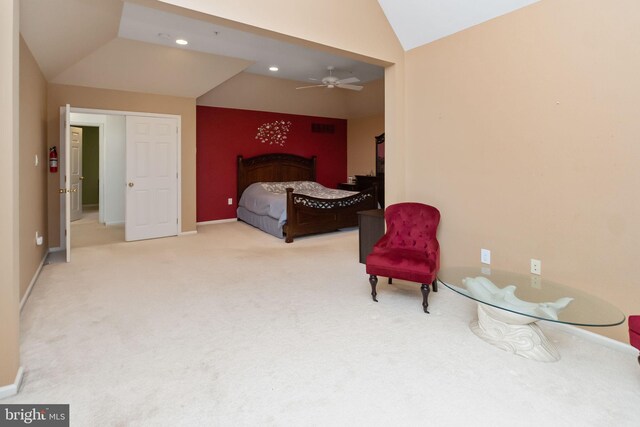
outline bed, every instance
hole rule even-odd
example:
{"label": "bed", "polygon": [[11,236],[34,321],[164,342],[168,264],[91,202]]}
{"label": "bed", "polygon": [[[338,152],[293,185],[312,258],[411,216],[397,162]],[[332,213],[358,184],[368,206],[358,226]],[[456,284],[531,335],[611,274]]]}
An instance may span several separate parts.
{"label": "bed", "polygon": [[[269,154],[247,158],[238,155],[237,176],[237,196],[238,204],[237,213],[238,219],[243,221],[279,238],[285,238],[286,243],[290,243],[299,236],[333,231],[358,225],[357,212],[365,210],[374,209],[378,206],[375,187],[359,192],[346,192],[336,193],[330,198],[315,197],[297,192],[293,187],[304,188],[311,186],[300,182],[316,182],[316,156],[308,158],[290,154]],[[267,208],[256,209],[257,202],[250,199],[251,194],[266,197],[262,189],[268,191],[265,187],[283,190],[279,196],[284,207],[284,215],[272,212],[267,212]],[[341,194],[336,199],[335,194]]]}

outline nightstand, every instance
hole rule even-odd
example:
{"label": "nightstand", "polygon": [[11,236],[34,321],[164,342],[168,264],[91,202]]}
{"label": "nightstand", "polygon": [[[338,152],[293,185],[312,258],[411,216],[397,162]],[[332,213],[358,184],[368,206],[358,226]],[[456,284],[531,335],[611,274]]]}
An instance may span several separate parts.
{"label": "nightstand", "polygon": [[376,242],[383,236],[385,231],[384,216],[384,209],[375,209],[373,210],[362,211],[358,212],[359,238],[359,262],[365,264],[366,262],[366,258],[371,251]]}
{"label": "nightstand", "polygon": [[359,189],[358,184],[344,183],[338,183],[338,184],[337,188],[342,190],[353,191],[359,191]]}

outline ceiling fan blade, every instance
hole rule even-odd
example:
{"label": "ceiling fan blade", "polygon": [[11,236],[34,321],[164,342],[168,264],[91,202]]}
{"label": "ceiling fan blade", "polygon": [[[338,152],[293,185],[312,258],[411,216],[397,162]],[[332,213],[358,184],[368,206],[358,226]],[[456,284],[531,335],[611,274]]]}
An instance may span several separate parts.
{"label": "ceiling fan blade", "polygon": [[319,87],[325,87],[325,85],[321,84],[320,85],[316,85],[306,86],[298,87],[295,89],[305,89]]}
{"label": "ceiling fan blade", "polygon": [[360,81],[357,77],[351,77],[349,78],[343,79],[338,81],[337,83],[340,84],[347,84],[356,83]]}
{"label": "ceiling fan blade", "polygon": [[347,89],[359,91],[363,89],[363,86],[354,85],[348,84],[338,84],[335,86],[343,89]]}

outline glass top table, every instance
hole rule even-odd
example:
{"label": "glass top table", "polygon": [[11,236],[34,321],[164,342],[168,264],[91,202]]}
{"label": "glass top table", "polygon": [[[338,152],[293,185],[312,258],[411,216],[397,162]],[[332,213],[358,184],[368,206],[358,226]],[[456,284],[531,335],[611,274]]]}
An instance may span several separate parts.
{"label": "glass top table", "polygon": [[474,333],[484,340],[504,350],[532,359],[544,361],[554,361],[560,359],[559,353],[535,323],[539,320],[582,326],[604,327],[617,325],[624,322],[625,316],[620,310],[611,304],[595,296],[571,287],[547,280],[539,276],[518,274],[484,267],[452,267],[441,269],[438,274],[438,280],[453,291],[478,302],[478,319],[471,323],[470,327]]}

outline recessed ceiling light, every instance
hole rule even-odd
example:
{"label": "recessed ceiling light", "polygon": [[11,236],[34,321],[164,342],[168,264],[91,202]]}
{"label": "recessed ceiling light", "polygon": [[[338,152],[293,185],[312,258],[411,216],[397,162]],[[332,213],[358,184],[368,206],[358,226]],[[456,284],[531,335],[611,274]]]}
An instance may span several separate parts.
{"label": "recessed ceiling light", "polygon": [[178,39],[174,42],[176,42],[176,44],[183,45],[187,45],[188,43],[188,41],[183,39]]}
{"label": "recessed ceiling light", "polygon": [[275,72],[279,70],[280,69],[276,66],[273,66],[269,67],[269,69],[270,71]]}

